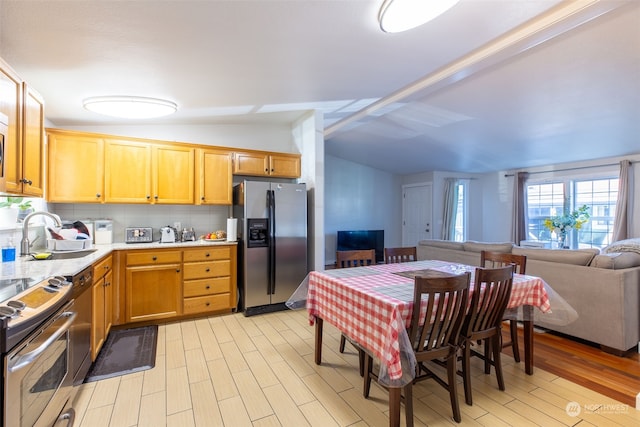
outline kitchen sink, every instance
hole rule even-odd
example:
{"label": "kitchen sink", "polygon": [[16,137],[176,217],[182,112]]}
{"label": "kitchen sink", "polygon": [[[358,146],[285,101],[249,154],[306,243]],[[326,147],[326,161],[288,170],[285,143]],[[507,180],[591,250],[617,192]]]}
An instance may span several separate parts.
{"label": "kitchen sink", "polygon": [[54,251],[50,257],[45,259],[51,260],[55,260],[72,259],[81,258],[90,254],[98,250],[94,247],[93,249],[89,249],[73,251]]}

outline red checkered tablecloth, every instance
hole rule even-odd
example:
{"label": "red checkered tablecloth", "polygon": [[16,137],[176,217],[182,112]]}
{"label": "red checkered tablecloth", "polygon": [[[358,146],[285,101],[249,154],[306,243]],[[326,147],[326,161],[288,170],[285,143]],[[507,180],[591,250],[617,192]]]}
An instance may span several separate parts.
{"label": "red checkered tablecloth", "polygon": [[[430,269],[460,273],[466,271],[474,272],[476,267],[440,261],[429,260],[405,263],[377,265],[374,266],[311,272],[308,277],[307,309],[311,326],[315,322],[315,318],[319,317],[333,325],[378,358],[387,369],[390,381],[402,378],[401,351],[401,334],[406,334],[406,329],[409,325],[413,301],[413,279],[398,273]],[[515,274],[508,309],[528,305],[536,307],[543,312],[550,311],[550,306],[544,281],[538,277]]]}

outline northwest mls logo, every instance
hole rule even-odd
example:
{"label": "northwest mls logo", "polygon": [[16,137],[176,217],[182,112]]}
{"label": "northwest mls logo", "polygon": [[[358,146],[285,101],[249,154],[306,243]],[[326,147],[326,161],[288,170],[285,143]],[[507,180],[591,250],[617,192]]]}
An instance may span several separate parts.
{"label": "northwest mls logo", "polygon": [[576,417],[580,414],[581,410],[581,406],[578,402],[573,401],[569,402],[568,402],[565,408],[565,410],[568,416],[572,417]]}
{"label": "northwest mls logo", "polygon": [[629,405],[620,403],[590,403],[582,405],[579,402],[571,401],[567,403],[565,410],[570,417],[576,417],[581,414],[582,410],[584,410],[585,414],[593,413],[606,414],[621,414],[629,411]]}

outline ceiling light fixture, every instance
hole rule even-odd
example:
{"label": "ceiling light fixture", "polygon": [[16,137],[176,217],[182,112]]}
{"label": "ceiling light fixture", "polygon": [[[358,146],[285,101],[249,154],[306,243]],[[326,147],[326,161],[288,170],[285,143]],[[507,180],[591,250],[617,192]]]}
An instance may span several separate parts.
{"label": "ceiling light fixture", "polygon": [[153,98],[129,96],[106,96],[102,97],[94,97],[88,98],[83,101],[84,108],[93,112],[114,117],[133,119],[142,119],[160,117],[175,113],[177,110],[177,105],[170,101]]}
{"label": "ceiling light fixture", "polygon": [[455,5],[460,0],[385,0],[382,5],[379,12],[378,18],[381,28],[384,32],[393,33],[405,31],[414,28],[427,22],[435,18]]}

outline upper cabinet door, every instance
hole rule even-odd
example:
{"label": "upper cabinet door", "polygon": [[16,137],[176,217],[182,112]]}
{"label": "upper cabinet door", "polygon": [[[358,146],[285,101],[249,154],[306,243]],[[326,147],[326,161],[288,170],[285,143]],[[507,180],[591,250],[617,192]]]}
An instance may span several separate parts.
{"label": "upper cabinet door", "polygon": [[47,134],[48,138],[48,177],[47,200],[51,202],[69,203],[73,202],[80,203],[101,203],[104,199],[104,142],[102,138],[71,132],[49,130]]}
{"label": "upper cabinet door", "polygon": [[153,175],[153,203],[166,204],[194,204],[195,148],[187,146],[159,145],[153,146],[153,165],[152,169]]}
{"label": "upper cabinet door", "polygon": [[5,136],[2,163],[4,171],[0,170],[0,181],[4,181],[4,185],[0,190],[13,193],[20,193],[22,189],[22,184],[20,181],[22,177],[22,102],[22,81],[9,65],[0,58],[0,113],[6,115],[8,120],[8,132]]}
{"label": "upper cabinet door", "polygon": [[270,155],[270,176],[297,178],[301,176],[301,160],[299,156],[273,155]]}
{"label": "upper cabinet door", "polygon": [[268,154],[254,153],[236,152],[234,156],[233,169],[233,174],[240,175],[262,176],[269,175],[269,158]]}
{"label": "upper cabinet door", "polygon": [[232,205],[232,153],[224,150],[206,149],[198,149],[197,169],[196,174],[198,181],[197,197],[196,204],[213,204]]}
{"label": "upper cabinet door", "polygon": [[41,197],[44,195],[44,170],[43,166],[44,160],[44,101],[40,94],[23,82],[23,145],[22,175],[21,182],[22,186],[21,193],[28,196]]}
{"label": "upper cabinet door", "polygon": [[106,139],[105,144],[105,203],[149,203],[153,202],[151,182],[151,145],[147,143],[137,142],[129,140]]}

